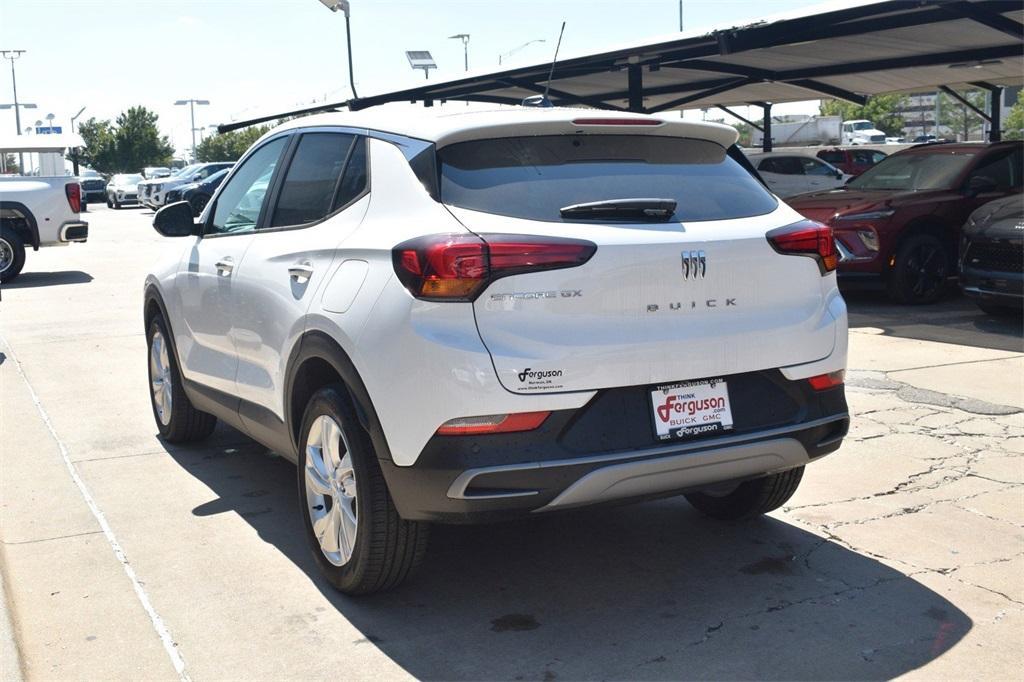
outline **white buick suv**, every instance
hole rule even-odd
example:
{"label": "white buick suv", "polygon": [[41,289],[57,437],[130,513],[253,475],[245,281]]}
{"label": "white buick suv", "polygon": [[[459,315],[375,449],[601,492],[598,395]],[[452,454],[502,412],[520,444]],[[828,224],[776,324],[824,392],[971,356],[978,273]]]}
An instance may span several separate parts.
{"label": "white buick suv", "polygon": [[683,494],[701,513],[716,519],[742,519],[775,510],[795,492],[807,464],[837,449],[849,428],[843,381],[847,350],[847,313],[835,281],[836,255],[830,228],[804,219],[765,189],[736,147],[733,128],[643,115],[551,107],[458,114],[335,113],[296,119],[260,138],[234,168],[195,224],[187,202],[163,207],[153,222],[161,235],[184,237],[146,281],[144,310],[153,411],[161,437],[170,442],[202,440],[220,419],[296,463],[302,522],[318,564],[334,586],[352,595],[390,588],[404,579],[424,555],[429,523],[469,523],[545,514],[588,505]]}

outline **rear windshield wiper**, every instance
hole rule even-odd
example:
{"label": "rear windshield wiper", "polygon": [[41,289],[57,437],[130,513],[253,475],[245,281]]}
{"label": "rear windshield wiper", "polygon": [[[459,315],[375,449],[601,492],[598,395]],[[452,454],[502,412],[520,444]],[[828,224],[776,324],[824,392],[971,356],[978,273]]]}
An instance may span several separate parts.
{"label": "rear windshield wiper", "polygon": [[559,208],[560,214],[563,218],[589,218],[612,219],[639,219],[667,221],[674,215],[678,203],[674,199],[654,198],[630,198],[628,199],[615,199],[575,204]]}

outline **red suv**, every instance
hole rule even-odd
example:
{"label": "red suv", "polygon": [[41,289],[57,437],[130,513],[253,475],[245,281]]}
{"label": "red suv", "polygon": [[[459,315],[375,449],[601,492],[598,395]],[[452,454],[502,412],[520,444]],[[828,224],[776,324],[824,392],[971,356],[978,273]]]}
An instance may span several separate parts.
{"label": "red suv", "polygon": [[860,148],[846,149],[836,148],[818,151],[816,157],[838,168],[848,175],[857,176],[869,169],[887,157],[886,153],[877,150]]}
{"label": "red suv", "polygon": [[922,145],[894,154],[839,189],[798,195],[786,202],[807,217],[833,226],[840,258],[839,283],[847,288],[857,283],[885,287],[893,299],[906,303],[929,303],[943,294],[947,279],[956,275],[956,255],[960,228],[975,209],[988,201],[1022,192],[1022,172],[1024,168],[1024,145],[1020,142],[960,143]]}

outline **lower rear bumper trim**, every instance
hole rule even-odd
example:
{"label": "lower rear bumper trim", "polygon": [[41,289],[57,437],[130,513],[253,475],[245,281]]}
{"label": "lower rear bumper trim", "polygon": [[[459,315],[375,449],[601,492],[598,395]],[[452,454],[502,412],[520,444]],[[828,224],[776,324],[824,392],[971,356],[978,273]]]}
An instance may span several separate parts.
{"label": "lower rear bumper trim", "polygon": [[780,438],[767,441],[716,449],[708,452],[692,453],[602,467],[584,476],[570,486],[549,503],[534,511],[539,512],[601,503],[625,498],[638,497],[782,471],[804,465],[810,461],[809,454],[798,440],[791,438]]}

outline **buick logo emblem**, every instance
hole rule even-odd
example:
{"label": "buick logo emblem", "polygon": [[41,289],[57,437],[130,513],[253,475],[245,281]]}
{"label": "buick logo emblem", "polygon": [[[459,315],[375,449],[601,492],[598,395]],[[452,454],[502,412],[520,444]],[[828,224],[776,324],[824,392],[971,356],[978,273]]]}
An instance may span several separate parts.
{"label": "buick logo emblem", "polygon": [[690,280],[703,279],[706,273],[706,256],[705,251],[682,251],[681,255],[682,273],[684,279]]}

